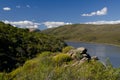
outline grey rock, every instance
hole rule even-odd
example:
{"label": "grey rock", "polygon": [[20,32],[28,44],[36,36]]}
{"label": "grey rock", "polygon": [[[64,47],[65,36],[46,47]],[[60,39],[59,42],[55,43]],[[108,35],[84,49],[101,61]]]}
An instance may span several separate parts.
{"label": "grey rock", "polygon": [[80,47],[76,49],[78,50],[76,51],[78,51],[83,54],[87,52],[87,49],[84,47]]}
{"label": "grey rock", "polygon": [[91,59],[94,60],[98,60],[100,59],[96,56],[92,56]]}

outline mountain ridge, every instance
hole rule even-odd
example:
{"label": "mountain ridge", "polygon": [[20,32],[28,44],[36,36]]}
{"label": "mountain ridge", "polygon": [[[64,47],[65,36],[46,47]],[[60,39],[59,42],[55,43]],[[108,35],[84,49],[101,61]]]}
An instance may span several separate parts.
{"label": "mountain ridge", "polygon": [[62,26],[55,28],[47,29],[41,32],[48,34],[51,34],[64,39],[64,40],[71,41],[89,42],[100,43],[104,43],[111,44],[120,45],[120,24],[103,24],[105,25],[101,24],[103,25],[86,24],[75,24],[71,25],[68,25]]}

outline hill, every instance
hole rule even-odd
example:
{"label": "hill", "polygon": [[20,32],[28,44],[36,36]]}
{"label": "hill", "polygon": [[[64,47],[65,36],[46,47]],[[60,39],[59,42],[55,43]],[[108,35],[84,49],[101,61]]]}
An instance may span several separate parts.
{"label": "hill", "polygon": [[23,29],[11,26],[10,24],[5,24],[2,22],[0,22],[0,72],[2,71],[6,72],[10,72],[13,69],[18,67],[23,64],[26,60],[30,59],[36,56],[37,53],[40,53],[44,51],[50,51],[52,52],[61,51],[63,47],[67,46],[66,45],[63,40],[57,38],[53,36],[44,34],[39,32],[29,32],[29,29]]}
{"label": "hill", "polygon": [[43,31],[43,33],[51,34],[64,39],[64,40],[73,41],[77,41],[90,42],[105,43],[111,44],[120,45],[120,35],[119,37],[120,33],[120,24],[112,24],[114,25],[110,24],[100,25],[84,24],[74,24],[72,25],[68,25],[62,26],[55,28],[51,28]]}
{"label": "hill", "polygon": [[[98,58],[94,56],[92,57],[87,53],[87,49],[86,49],[82,47],[76,49],[76,48],[70,46],[66,46],[66,45],[63,40],[60,39],[53,36],[44,34],[40,32],[29,32],[29,29],[22,29],[14,27],[11,26],[11,25],[0,22],[0,71],[0,80],[47,80],[119,80],[120,78],[120,69],[112,67],[112,66],[109,62],[105,65],[98,61]],[[10,73],[5,73],[8,72]]]}
{"label": "hill", "polygon": [[105,66],[98,61],[96,60],[90,59],[92,60],[87,60],[81,56],[81,51],[79,52],[80,51],[75,52],[75,56],[77,56],[73,58],[69,55],[65,53],[62,53],[65,51],[69,51],[68,48],[64,49],[63,52],[57,53],[49,52],[44,52],[42,53],[37,55],[37,57],[30,60],[26,61],[24,65],[18,68],[10,73],[7,74],[3,73],[0,74],[0,79],[3,80],[120,80],[120,69],[118,68],[114,68],[109,64],[108,64]]}

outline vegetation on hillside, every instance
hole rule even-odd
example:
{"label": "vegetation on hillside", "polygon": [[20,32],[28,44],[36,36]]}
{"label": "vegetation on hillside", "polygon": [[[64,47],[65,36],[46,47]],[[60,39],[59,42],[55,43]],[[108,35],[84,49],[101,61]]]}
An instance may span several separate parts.
{"label": "vegetation on hillside", "polygon": [[43,31],[43,33],[51,34],[64,39],[64,40],[75,41],[91,42],[103,43],[107,43],[112,44],[120,45],[120,35],[119,37],[120,33],[120,24],[112,24],[114,25],[110,24],[110,25],[108,24],[104,25],[100,25],[84,24],[75,24],[71,25],[68,25],[62,26],[55,28],[48,29]]}
{"label": "vegetation on hillside", "polygon": [[[52,28],[50,32],[47,30],[48,33],[55,34],[59,35],[60,38],[57,38],[50,35],[47,35],[40,32],[29,32],[29,30],[28,29],[17,28],[10,25],[9,24],[5,24],[3,22],[0,22],[0,80],[120,80],[120,68],[114,68],[112,65],[108,63],[108,64],[104,65],[102,63],[97,60],[93,59],[89,54],[85,54],[87,50],[83,48],[80,49],[80,48],[76,49],[73,47],[72,46],[65,47],[66,45],[63,40],[60,39],[61,37],[64,38],[65,40],[76,40],[77,38],[75,38],[79,33],[75,35],[73,39],[71,35],[72,35],[72,33],[76,33],[78,31],[74,32],[74,28],[77,29],[80,28],[80,27],[77,28],[78,25],[74,25],[74,28],[70,26],[65,27],[66,29],[61,29],[60,32],[65,31],[65,32],[61,33],[61,35],[59,35],[59,32],[56,32],[54,33],[54,30]],[[92,31],[89,31],[89,28],[87,28],[85,29],[85,27],[82,28],[81,26],[81,29],[83,29],[84,32],[84,29],[85,29],[85,32],[83,34],[87,34]],[[67,29],[71,30],[69,33],[66,33]],[[84,49],[84,51],[82,53],[79,50]],[[58,31],[59,31],[59,28],[54,28],[55,30],[58,29]],[[69,37],[65,37],[67,34]],[[95,29],[95,26],[92,28]],[[64,28],[64,27],[60,27],[60,28]],[[86,31],[88,29],[88,33]],[[82,38],[82,35],[80,34]],[[89,38],[88,38],[88,41],[89,41]],[[75,51],[75,50],[78,50],[78,51]],[[6,73],[6,72],[9,72],[9,73]],[[86,38],[85,41],[87,40]],[[53,31],[53,33],[51,31]],[[95,31],[97,33],[97,31]],[[70,34],[69,36],[68,34]],[[76,53],[74,54],[74,52]],[[14,69],[15,67],[16,69]],[[73,29],[70,28],[73,28]],[[112,31],[111,31],[112,34]],[[71,39],[70,36],[71,36]],[[59,52],[62,51],[62,52]],[[93,31],[94,32],[94,30]],[[117,32],[117,30],[116,31]],[[105,32],[106,33],[106,31]],[[65,34],[65,36],[64,35]]]}
{"label": "vegetation on hillside", "polygon": [[67,46],[66,45],[63,41],[63,40],[57,38],[52,36],[48,35],[38,32],[29,32],[29,29],[23,29],[11,26],[10,24],[5,24],[2,22],[0,22],[0,71],[9,72],[13,69],[21,65],[27,60],[32,58],[36,56],[37,53],[40,53],[44,51],[50,51],[52,52],[61,51],[63,47]]}
{"label": "vegetation on hillside", "polygon": [[114,68],[113,68],[110,64],[105,66],[101,63],[99,61],[93,60],[87,61],[80,65],[78,64],[74,65],[72,65],[76,63],[76,60],[72,60],[66,53],[57,53],[47,52],[43,52],[43,53],[38,55],[36,58],[26,61],[24,65],[21,67],[20,67],[8,74],[1,73],[0,75],[0,79],[3,80],[119,80],[120,78],[120,69]]}

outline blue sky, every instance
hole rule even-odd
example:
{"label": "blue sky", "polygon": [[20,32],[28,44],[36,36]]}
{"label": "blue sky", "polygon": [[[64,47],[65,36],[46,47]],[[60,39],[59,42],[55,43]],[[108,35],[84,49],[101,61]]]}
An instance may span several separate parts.
{"label": "blue sky", "polygon": [[56,27],[60,25],[64,25],[78,23],[92,23],[98,22],[105,23],[103,22],[109,23],[109,22],[113,23],[117,22],[116,23],[120,22],[120,9],[119,11],[120,4],[119,6],[120,0],[1,0],[0,3],[0,20],[11,24],[15,26],[24,27],[33,27],[42,29],[47,28]]}

